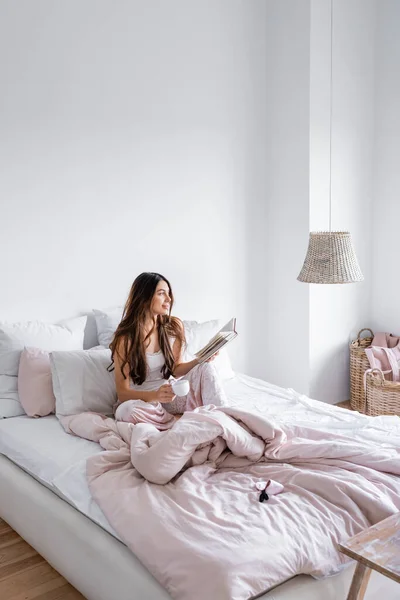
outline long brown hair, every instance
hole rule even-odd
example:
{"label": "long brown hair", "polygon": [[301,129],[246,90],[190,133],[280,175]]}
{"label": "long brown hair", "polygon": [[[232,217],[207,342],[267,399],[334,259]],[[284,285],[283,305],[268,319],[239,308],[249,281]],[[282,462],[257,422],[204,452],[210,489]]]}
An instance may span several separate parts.
{"label": "long brown hair", "polygon": [[[121,371],[125,379],[124,368],[128,363],[130,377],[135,385],[141,385],[145,382],[147,374],[146,349],[145,343],[157,328],[160,347],[165,359],[165,363],[161,370],[163,378],[167,379],[173,374],[175,363],[169,337],[177,338],[182,348],[185,343],[184,331],[179,320],[171,315],[174,298],[169,281],[159,273],[144,272],[135,279],[131,287],[124,309],[122,319],[114,335],[113,340],[110,345],[112,356],[111,371],[113,367],[114,357],[116,352],[121,360]],[[168,285],[170,298],[171,298],[169,315],[158,315],[151,330],[145,336],[144,326],[150,310],[153,297],[156,291],[157,286],[160,281],[164,281]]]}

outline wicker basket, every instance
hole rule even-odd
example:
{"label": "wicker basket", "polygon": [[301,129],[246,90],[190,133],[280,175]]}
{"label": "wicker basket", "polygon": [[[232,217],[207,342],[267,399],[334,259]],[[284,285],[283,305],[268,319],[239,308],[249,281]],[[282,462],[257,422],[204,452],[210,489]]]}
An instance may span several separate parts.
{"label": "wicker basket", "polygon": [[[350,388],[351,392],[350,399],[350,405],[352,409],[361,412],[365,412],[365,405],[364,372],[371,367],[364,349],[370,347],[373,339],[374,335],[371,329],[362,329],[358,334],[357,339],[351,342],[350,347]],[[361,338],[361,334],[365,331],[369,331],[371,333],[371,337],[367,337]]]}
{"label": "wicker basket", "polygon": [[387,380],[380,369],[372,369],[366,374],[365,399],[366,399],[365,406],[367,415],[375,416],[382,415],[400,415],[400,383]]}

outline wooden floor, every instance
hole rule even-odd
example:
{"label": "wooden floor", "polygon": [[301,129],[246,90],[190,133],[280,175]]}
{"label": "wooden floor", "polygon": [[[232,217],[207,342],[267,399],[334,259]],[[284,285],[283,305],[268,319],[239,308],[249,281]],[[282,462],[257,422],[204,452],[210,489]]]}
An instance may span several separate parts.
{"label": "wooden floor", "polygon": [[345,401],[343,402],[337,403],[336,406],[343,408],[345,408],[349,410],[352,410],[350,405],[350,401]]}
{"label": "wooden floor", "polygon": [[14,531],[0,518],[0,600],[84,600],[84,597],[69,584],[30,546]]}

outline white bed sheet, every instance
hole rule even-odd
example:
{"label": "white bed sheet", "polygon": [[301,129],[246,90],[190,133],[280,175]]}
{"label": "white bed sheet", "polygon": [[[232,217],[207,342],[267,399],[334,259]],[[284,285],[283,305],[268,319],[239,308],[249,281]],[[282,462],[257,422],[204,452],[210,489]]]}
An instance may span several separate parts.
{"label": "white bed sheet", "polygon": [[[102,451],[101,447],[94,442],[66,434],[56,417],[52,415],[36,419],[27,416],[23,416],[0,420],[0,452],[39,481],[118,539],[120,539],[108,522],[106,518],[91,496],[86,477],[86,462],[87,458]],[[256,380],[241,376],[227,381],[225,385],[228,396],[235,402],[235,398],[243,398],[243,395],[253,395],[254,390],[248,385],[258,385]],[[260,397],[260,390],[257,390],[257,396]]]}
{"label": "white bed sheet", "polygon": [[[112,529],[99,507],[92,499],[86,480],[86,461],[88,457],[103,451],[98,444],[66,434],[55,416],[33,419],[26,416],[0,420],[0,452],[52,490],[65,499],[72,505],[118,539],[116,532]],[[299,403],[299,397],[289,391],[253,378],[238,374],[233,379],[223,382],[230,404],[244,405],[256,408],[281,421],[291,421],[294,414],[299,421],[306,420],[308,425],[319,429],[346,428],[353,429],[354,436],[365,418],[362,414],[355,420],[355,413],[303,397]],[[377,440],[382,441],[380,430],[377,434]],[[376,418],[375,423],[378,430],[380,418]]]}
{"label": "white bed sheet", "polygon": [[[102,451],[99,445],[92,442],[71,436],[65,433],[55,416],[33,419],[24,416],[0,420],[0,452],[68,502],[115,537],[119,539],[96,504],[92,501],[86,480],[86,458]],[[388,434],[388,425],[392,424],[398,435],[400,430],[400,419],[393,417],[377,417],[372,422],[362,415],[302,397],[283,389],[243,375],[238,375],[233,379],[225,382],[224,387],[231,404],[243,405],[244,400],[247,406],[260,410],[282,422],[292,421],[294,415],[301,422],[306,420],[308,425],[320,429],[349,429],[356,437],[360,428],[367,426],[372,430],[376,429],[377,442],[382,443],[382,426]],[[312,582],[314,593],[308,593],[310,578],[296,578],[264,596],[270,598],[287,598],[298,592],[299,581],[304,583],[304,597],[321,597],[316,586],[323,585],[326,592],[332,598],[337,596],[336,587],[332,586],[331,595],[328,591],[330,582]],[[342,596],[348,586],[348,582],[343,587]]]}
{"label": "white bed sheet", "polygon": [[25,416],[16,417],[0,420],[0,452],[39,481],[86,515],[110,533],[119,539],[102,512],[91,496],[86,479],[86,461],[88,457],[103,451],[97,443],[66,434],[56,417],[51,416],[35,419]]}
{"label": "white bed sheet", "polygon": [[[0,420],[0,452],[48,487],[55,487],[55,482],[65,472],[71,472],[89,457],[102,451],[101,447],[94,442],[66,434],[55,415],[35,419],[25,415]],[[245,376],[238,376],[233,379],[226,381],[224,385],[229,398],[233,403],[247,395],[251,400],[260,396],[259,381]]]}
{"label": "white bed sheet", "polygon": [[16,417],[0,420],[0,453],[5,455],[19,466],[48,486],[52,486],[56,477],[71,465],[102,451],[99,445],[91,441],[73,437],[65,433],[55,415],[35,419],[25,416]]}

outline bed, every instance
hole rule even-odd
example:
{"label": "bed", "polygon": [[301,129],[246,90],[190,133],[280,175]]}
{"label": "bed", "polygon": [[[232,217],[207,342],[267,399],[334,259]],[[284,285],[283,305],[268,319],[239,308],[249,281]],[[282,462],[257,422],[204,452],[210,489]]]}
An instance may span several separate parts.
{"label": "bed", "polygon": [[[97,443],[67,435],[54,415],[34,420],[26,415],[0,421],[0,515],[57,570],[89,600],[109,600],[115,597],[125,600],[136,598],[147,600],[171,598],[127,547],[120,540],[91,496],[85,477],[85,466],[87,458],[102,452]],[[225,382],[224,386],[232,406],[246,395],[249,405],[257,405],[267,393],[269,398],[268,409],[271,414],[285,414],[287,419],[293,418],[300,406],[285,400],[285,391],[244,375],[239,375]],[[343,597],[352,574],[352,567],[330,580],[318,581],[306,576],[298,576],[259,597],[277,600],[291,598],[292,591],[303,590],[309,600],[320,598],[322,594],[327,598],[338,598],[338,590],[343,589]],[[304,398],[303,413],[305,405],[309,420],[328,427],[332,415],[339,411],[344,423],[351,422],[352,415],[347,411]],[[375,592],[382,583],[378,580],[375,585]],[[371,594],[374,589],[372,581]]]}

